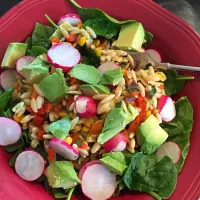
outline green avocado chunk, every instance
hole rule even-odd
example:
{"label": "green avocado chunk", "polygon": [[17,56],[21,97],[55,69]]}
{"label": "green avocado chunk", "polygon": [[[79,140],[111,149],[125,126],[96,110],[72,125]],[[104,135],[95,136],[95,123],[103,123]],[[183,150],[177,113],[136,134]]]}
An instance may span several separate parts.
{"label": "green avocado chunk", "polygon": [[113,172],[121,176],[122,176],[125,170],[128,166],[126,164],[125,157],[123,153],[121,152],[112,152],[104,154],[103,153],[103,158],[100,159],[100,162]]}
{"label": "green avocado chunk", "polygon": [[141,23],[130,23],[132,24],[125,25],[121,28],[119,36],[117,40],[116,47],[120,48],[118,49],[129,50],[133,50],[140,51],[145,37],[145,32],[143,27]]}
{"label": "green avocado chunk", "polygon": [[152,115],[150,115],[140,126],[136,133],[136,136],[138,144],[141,146],[141,151],[142,151],[147,154],[150,155],[154,153],[160,145],[164,143],[168,137],[168,135],[159,125],[159,123],[157,119]]}
{"label": "green avocado chunk", "polygon": [[100,80],[100,73],[94,66],[83,64],[78,64],[76,65],[70,70],[69,74],[70,76],[83,81],[90,84],[97,84]]}
{"label": "green avocado chunk", "polygon": [[51,75],[50,75],[45,78],[39,83],[39,87],[44,94],[45,97],[51,102],[56,102],[60,100],[66,95],[67,91],[67,87],[65,79],[61,69],[57,69],[56,72]]}
{"label": "green avocado chunk", "polygon": [[84,94],[89,96],[93,96],[97,94],[110,94],[110,89],[107,87],[103,85],[99,85],[97,84],[93,85],[87,84],[83,84],[85,85],[80,85],[80,88]]}
{"label": "green avocado chunk", "polygon": [[112,108],[105,120],[104,126],[103,129],[98,138],[98,143],[103,144],[107,141],[113,137],[125,128],[127,124],[128,124],[135,119],[138,115],[139,114],[137,109],[136,109],[131,105],[129,103],[128,110],[127,108],[124,102],[123,102],[120,108]]}
{"label": "green avocado chunk", "polygon": [[63,140],[65,139],[69,132],[71,127],[71,122],[68,116],[63,117],[62,119],[55,122],[54,122],[48,126],[47,130],[53,134],[56,138]]}
{"label": "green avocado chunk", "polygon": [[27,48],[28,45],[23,43],[10,43],[6,51],[3,59],[1,65],[2,68],[14,68],[17,60],[22,57],[25,56]]}
{"label": "green avocado chunk", "polygon": [[29,66],[25,66],[18,71],[24,76],[24,77],[27,81],[28,82],[32,84],[37,84],[44,78],[49,74],[49,72],[48,68],[47,68],[42,65],[31,65]]}
{"label": "green avocado chunk", "polygon": [[46,175],[49,185],[53,188],[60,188],[67,189],[71,188],[75,186],[79,183],[81,182],[78,177],[75,171],[70,162],[66,161],[55,161],[57,162],[52,162],[46,169],[44,174]]}

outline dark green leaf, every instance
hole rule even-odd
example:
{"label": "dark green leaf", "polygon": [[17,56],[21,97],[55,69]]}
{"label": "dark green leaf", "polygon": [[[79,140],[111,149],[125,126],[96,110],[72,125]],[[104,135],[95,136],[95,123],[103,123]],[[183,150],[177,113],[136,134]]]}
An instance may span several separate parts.
{"label": "dark green leaf", "polygon": [[113,195],[114,197],[119,196],[120,192],[125,188],[125,184],[123,180],[123,178],[121,178],[121,179],[117,181],[115,193]]}
{"label": "dark green leaf", "polygon": [[30,50],[31,50],[32,46],[32,38],[30,37],[29,36],[25,42],[25,44],[29,45],[27,47],[27,51]]}
{"label": "dark green leaf", "polygon": [[29,133],[27,130],[23,130],[21,137],[22,141],[26,144],[30,144],[30,140]]}
{"label": "dark green leaf", "polygon": [[66,194],[64,189],[60,188],[53,188],[52,191],[55,198],[58,199],[66,198],[67,196],[67,194]]}
{"label": "dark green leaf", "polygon": [[9,118],[12,118],[13,114],[12,109],[12,107],[8,107],[7,109],[4,109],[3,113],[2,111],[2,116]]}
{"label": "dark green leaf", "polygon": [[164,157],[161,161],[157,163],[157,160],[155,155],[148,156],[141,152],[133,156],[133,157],[127,171],[126,172],[124,176],[124,181],[127,187],[132,190],[135,190],[143,192],[147,192],[149,193],[154,192],[158,193],[158,195],[164,198],[169,198],[174,190],[176,185],[178,173],[176,168],[172,161],[169,157]]}
{"label": "dark green leaf", "polygon": [[149,97],[151,97],[151,98],[155,95],[157,91],[155,86],[152,86],[152,89],[149,93]]}
{"label": "dark green leaf", "polygon": [[11,88],[10,90],[6,90],[5,92],[0,95],[0,116],[2,116],[2,112],[3,113],[6,106],[8,105],[11,98],[12,92]]}
{"label": "dark green leaf", "polygon": [[13,152],[23,147],[24,146],[24,142],[20,139],[17,143],[10,145],[9,145],[5,147],[4,148],[5,151],[11,153],[9,152]]}
{"label": "dark green leaf", "polygon": [[119,27],[117,25],[106,19],[99,18],[96,18],[92,19],[88,19],[85,23],[84,25],[89,27],[92,28],[97,35],[100,36],[104,37],[108,39],[111,39],[119,33]]}
{"label": "dark green leaf", "polygon": [[145,31],[145,39],[147,42],[143,45],[145,46],[150,42],[151,42],[153,38],[153,34],[147,31]]}
{"label": "dark green leaf", "polygon": [[34,31],[32,35],[32,45],[35,46],[40,46],[46,49],[49,49],[50,45],[49,38],[51,37],[55,30],[55,28],[49,26],[45,26],[41,24],[37,23],[36,23]]}
{"label": "dark green leaf", "polygon": [[15,154],[11,159],[9,163],[10,168],[11,167],[14,168],[16,159],[17,157],[23,150],[21,147],[19,150],[18,148],[18,150]]}
{"label": "dark green leaf", "polygon": [[27,51],[27,55],[36,56],[37,56],[47,53],[47,49],[43,47],[39,46],[34,46],[31,48],[32,49]]}

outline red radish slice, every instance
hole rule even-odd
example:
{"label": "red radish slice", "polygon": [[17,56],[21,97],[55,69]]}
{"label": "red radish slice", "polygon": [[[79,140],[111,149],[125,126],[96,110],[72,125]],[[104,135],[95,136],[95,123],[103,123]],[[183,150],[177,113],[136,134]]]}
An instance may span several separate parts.
{"label": "red radish slice", "polygon": [[4,117],[0,117],[0,146],[5,146],[10,145],[15,143],[19,140],[21,136],[22,130],[19,124],[15,121],[11,119]]}
{"label": "red radish slice", "polygon": [[90,117],[96,115],[96,105],[94,101],[91,97],[85,96],[80,96],[76,98],[75,103],[75,108],[77,112],[80,116],[85,118]]}
{"label": "red radish slice", "polygon": [[73,68],[71,67],[73,67],[80,62],[81,56],[78,50],[72,46],[71,46],[67,44],[63,43],[61,44],[57,44],[51,47],[48,51],[47,56],[48,60],[53,66],[57,68],[61,68],[64,72],[67,72]]}
{"label": "red radish slice", "polygon": [[71,146],[64,141],[60,140],[56,138],[53,138],[49,143],[50,147],[58,154],[66,159],[71,160],[76,160],[79,156],[79,152]]}
{"label": "red radish slice", "polygon": [[177,143],[171,142],[167,142],[163,144],[157,149],[156,154],[158,161],[159,161],[165,156],[169,156],[172,160],[175,164],[176,163],[179,161],[181,153],[179,145],[175,144]]}
{"label": "red radish slice", "polygon": [[127,145],[127,141],[125,137],[124,132],[123,134],[122,132],[118,134],[106,142],[105,142],[103,146],[105,151],[108,152],[114,151],[115,152],[120,152],[124,150],[125,150],[125,149]]}
{"label": "red radish slice", "polygon": [[82,22],[79,16],[75,14],[68,14],[66,15],[61,17],[58,23],[58,25],[60,25],[66,22],[66,21],[70,23],[72,26],[76,26],[80,23],[82,23]]}
{"label": "red radish slice", "polygon": [[173,101],[170,96],[163,95],[160,99],[158,105],[158,109],[160,113],[162,120],[166,122],[170,122],[171,121],[175,118],[176,114],[176,110],[175,105]]}
{"label": "red radish slice", "polygon": [[113,194],[116,188],[116,175],[115,175],[109,171],[106,167],[101,164],[93,164],[86,169],[82,177],[82,190],[85,196],[86,196],[93,200],[106,200],[110,198]]}
{"label": "red radish slice", "polygon": [[0,81],[1,87],[5,90],[7,90],[13,88],[14,85],[19,78],[19,76],[16,72],[15,70],[6,70],[2,72],[0,76],[0,79],[1,83]]}
{"label": "red radish slice", "polygon": [[155,61],[159,63],[163,62],[162,61],[162,60],[161,56],[157,50],[152,49],[148,49],[147,51],[146,49],[146,53],[148,53],[151,58]]}
{"label": "red radish slice", "polygon": [[82,166],[79,172],[79,179],[81,180],[84,173],[87,168],[92,165],[96,164],[100,164],[101,163],[97,160],[92,160],[94,161],[88,162]]}
{"label": "red radish slice", "polygon": [[16,70],[19,75],[23,77],[23,75],[19,72],[21,68],[24,68],[22,67],[27,66],[33,62],[36,58],[37,57],[31,56],[24,56],[20,58],[19,58],[16,63]]}
{"label": "red radish slice", "polygon": [[100,71],[101,76],[107,71],[115,69],[119,66],[113,62],[106,62],[102,64],[98,67],[99,73]]}
{"label": "red radish slice", "polygon": [[27,181],[33,181],[37,179],[41,176],[44,171],[45,167],[45,162],[42,156],[38,153],[34,151],[28,150],[29,151],[25,151],[19,154],[16,160],[15,165],[15,169],[17,174],[23,179]]}

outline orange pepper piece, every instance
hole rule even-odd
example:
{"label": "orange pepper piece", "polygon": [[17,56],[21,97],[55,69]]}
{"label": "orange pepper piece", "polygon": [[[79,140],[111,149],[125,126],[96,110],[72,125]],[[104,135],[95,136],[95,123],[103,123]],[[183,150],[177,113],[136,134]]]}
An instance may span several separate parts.
{"label": "orange pepper piece", "polygon": [[48,151],[48,159],[49,161],[53,161],[54,160],[55,152],[53,149],[49,148]]}
{"label": "orange pepper piece", "polygon": [[30,97],[33,98],[35,98],[36,99],[38,95],[36,91],[33,89],[33,90]]}
{"label": "orange pepper piece", "polygon": [[103,128],[103,120],[99,120],[93,123],[89,133],[91,135],[99,135],[101,132]]}

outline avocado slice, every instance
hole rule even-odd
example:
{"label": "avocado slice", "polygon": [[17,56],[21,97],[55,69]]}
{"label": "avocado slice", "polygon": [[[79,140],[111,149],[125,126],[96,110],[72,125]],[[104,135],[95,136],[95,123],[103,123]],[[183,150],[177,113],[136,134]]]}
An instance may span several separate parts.
{"label": "avocado slice", "polygon": [[66,95],[67,91],[67,87],[65,79],[61,69],[57,69],[55,73],[46,77],[39,83],[39,87],[44,94],[45,97],[51,102],[56,102],[60,100]]}
{"label": "avocado slice", "polygon": [[155,152],[158,147],[163,143],[164,143],[168,136],[168,134],[159,126],[159,122],[158,121],[154,116],[155,115],[150,115],[140,126],[136,133],[136,136],[138,144],[141,146],[141,151],[142,151],[147,154],[150,155]]}
{"label": "avocado slice", "polygon": [[10,43],[6,51],[3,59],[1,65],[2,68],[14,68],[17,60],[22,57],[25,56],[27,48],[28,45],[23,43]]}
{"label": "avocado slice", "polygon": [[140,51],[145,37],[145,32],[143,27],[141,23],[135,22],[137,23],[133,23],[126,25],[122,26],[121,30],[120,31],[119,36],[117,40],[116,47],[117,47],[124,50],[131,50]]}
{"label": "avocado slice", "polygon": [[98,84],[93,85],[87,84],[83,84],[85,85],[80,85],[80,88],[84,94],[89,96],[93,96],[97,94],[110,94],[110,89],[107,87],[103,85],[96,85]]}

